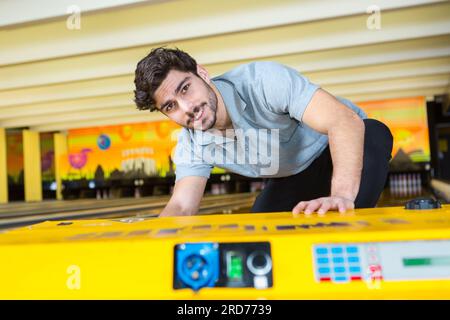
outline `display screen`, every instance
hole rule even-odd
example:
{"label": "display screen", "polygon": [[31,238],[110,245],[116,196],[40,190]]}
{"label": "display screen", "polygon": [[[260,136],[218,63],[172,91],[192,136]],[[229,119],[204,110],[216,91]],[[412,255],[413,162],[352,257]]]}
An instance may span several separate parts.
{"label": "display screen", "polygon": [[409,258],[404,258],[403,261],[403,265],[406,267],[410,267],[431,266],[450,266],[450,256],[446,256],[444,257],[431,257]]}

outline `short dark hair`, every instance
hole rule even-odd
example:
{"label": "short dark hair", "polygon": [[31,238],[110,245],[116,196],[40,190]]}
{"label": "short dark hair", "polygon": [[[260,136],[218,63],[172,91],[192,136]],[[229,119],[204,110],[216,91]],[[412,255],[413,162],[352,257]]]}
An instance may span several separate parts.
{"label": "short dark hair", "polygon": [[137,64],[134,83],[136,88],[135,92],[135,102],[139,110],[148,110],[153,111],[157,109],[155,104],[154,95],[155,92],[164,80],[169,72],[173,69],[184,72],[190,72],[197,75],[197,63],[190,55],[177,48],[173,49],[161,47],[150,50],[152,51]]}

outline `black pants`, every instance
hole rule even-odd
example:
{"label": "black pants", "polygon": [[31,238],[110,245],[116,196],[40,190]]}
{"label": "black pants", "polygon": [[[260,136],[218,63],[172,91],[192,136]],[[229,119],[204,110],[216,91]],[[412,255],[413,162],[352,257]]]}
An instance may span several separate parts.
{"label": "black pants", "polygon": [[[301,201],[305,201],[330,196],[332,172],[333,168],[329,145],[316,160],[315,159],[309,167],[300,173],[291,176],[280,178],[270,178],[266,180],[266,184],[264,189],[257,197],[251,211],[254,212],[265,212],[290,211]],[[388,172],[388,166],[391,156],[393,141],[392,135],[388,127],[381,122],[373,119],[364,119],[365,128],[363,166],[359,191],[355,201],[355,208],[366,208],[375,206],[384,188]]]}

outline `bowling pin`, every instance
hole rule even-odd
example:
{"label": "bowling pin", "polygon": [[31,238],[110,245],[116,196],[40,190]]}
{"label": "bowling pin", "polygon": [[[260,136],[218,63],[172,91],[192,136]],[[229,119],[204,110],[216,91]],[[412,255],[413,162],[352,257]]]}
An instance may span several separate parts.
{"label": "bowling pin", "polygon": [[416,173],[414,176],[414,195],[416,196],[420,194],[419,189],[420,189],[419,184],[419,174]]}
{"label": "bowling pin", "polygon": [[407,192],[408,188],[407,181],[407,174],[403,174],[403,197],[407,197]]}
{"label": "bowling pin", "polygon": [[413,181],[412,174],[408,174],[407,177],[408,180],[406,181],[408,182],[407,187],[407,196],[410,197],[412,196]]}
{"label": "bowling pin", "polygon": [[226,192],[226,186],[223,182],[221,185],[220,183],[220,194],[225,194]]}
{"label": "bowling pin", "polygon": [[405,197],[409,197],[409,178],[408,176],[410,175],[406,174],[405,175]]}
{"label": "bowling pin", "polygon": [[422,186],[421,175],[419,172],[418,177],[419,193],[421,196],[422,194]]}
{"label": "bowling pin", "polygon": [[397,197],[398,197],[399,193],[399,178],[398,174],[395,174],[394,177],[394,196]]}

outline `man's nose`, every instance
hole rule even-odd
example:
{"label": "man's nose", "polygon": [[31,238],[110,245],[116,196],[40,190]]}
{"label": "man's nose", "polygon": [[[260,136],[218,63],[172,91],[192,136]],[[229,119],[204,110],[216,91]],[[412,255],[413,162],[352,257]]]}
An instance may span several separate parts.
{"label": "man's nose", "polygon": [[193,104],[189,101],[182,100],[178,101],[179,106],[182,111],[186,114],[190,115],[191,117],[193,114]]}

